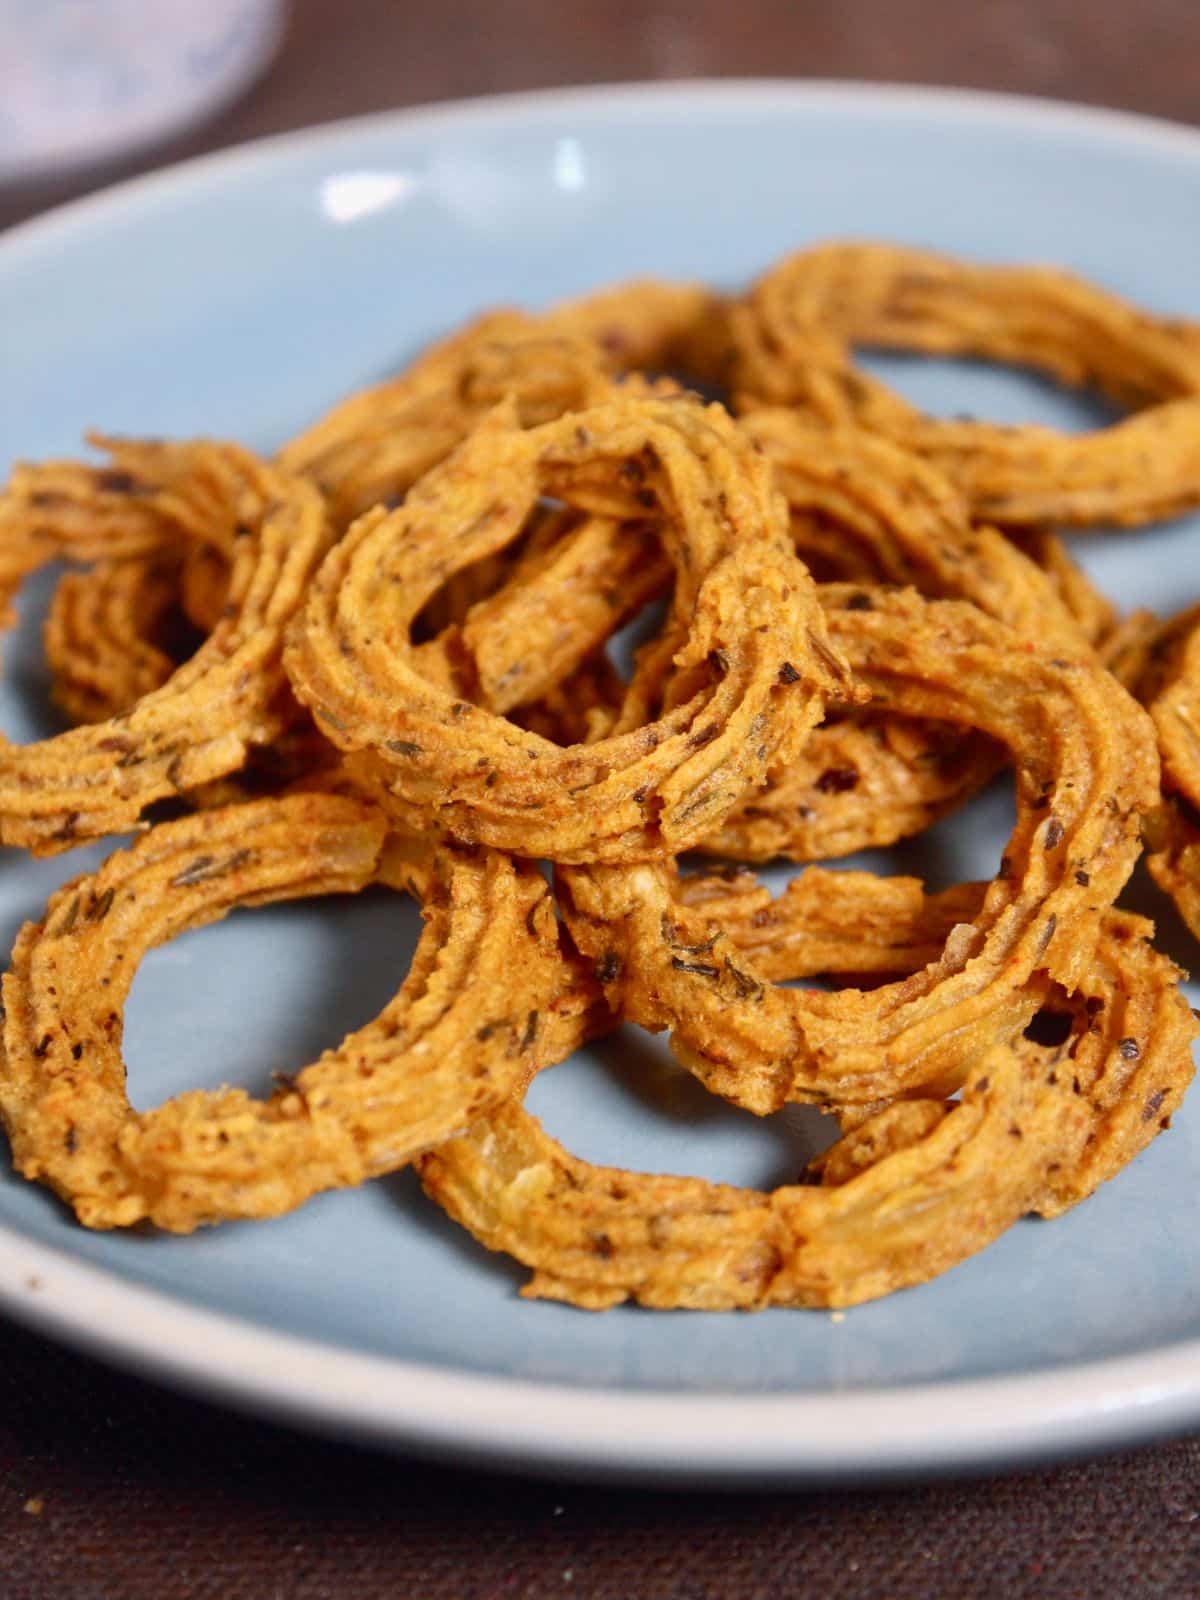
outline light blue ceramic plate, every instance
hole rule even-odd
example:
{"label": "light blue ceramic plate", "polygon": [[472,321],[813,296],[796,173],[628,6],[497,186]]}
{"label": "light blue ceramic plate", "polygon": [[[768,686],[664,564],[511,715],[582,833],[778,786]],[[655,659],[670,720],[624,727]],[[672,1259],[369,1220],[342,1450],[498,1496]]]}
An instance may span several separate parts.
{"label": "light blue ceramic plate", "polygon": [[[80,204],[0,240],[0,455],[73,452],[86,425],[136,433],[232,435],[269,450],[347,389],[378,377],[469,313],[501,300],[536,305],[633,272],[696,276],[735,286],[786,250],[827,235],[882,236],[990,259],[1062,262],[1158,309],[1200,316],[1200,134],[1116,115],[983,96],[867,87],[728,83],[564,93],[433,109],[325,129],[189,165]],[[137,1369],[315,1426],[471,1459],[573,1473],[797,1482],[1025,1461],[1055,1452],[1105,1447],[1200,1423],[1200,1100],[1146,1154],[1081,1210],[1051,1224],[1028,1222],[938,1282],[850,1312],[705,1316],[620,1310],[597,1316],[517,1299],[518,1273],[482,1252],[424,1202],[410,1175],[322,1198],[277,1223],[231,1227],[187,1239],[84,1234],[43,1191],[0,1177],[0,1296],[9,1313]],[[126,1039],[135,1101],[147,1105],[190,1084],[265,1084],[270,1070],[293,1068],[377,1010],[394,985],[414,939],[413,917],[384,897],[246,913],[153,954],[134,985]],[[531,1098],[553,1131],[589,1158],[762,1184],[795,1175],[809,1133],[785,1116],[762,1125],[711,1100],[670,1068],[661,1042],[628,1034],[548,1073]],[[1200,597],[1200,526],[1183,524],[1079,544],[1083,558],[1121,603],[1176,608]],[[1084,425],[1089,407],[1023,378],[932,363],[895,364],[898,381],[930,408]],[[993,793],[900,860],[939,882],[994,869],[1009,802]],[[7,647],[1,719],[12,737],[47,727],[32,593],[20,637]],[[92,850],[38,865],[6,852],[0,868],[0,939],[6,942],[58,881],[99,858]],[[1186,962],[1193,952],[1168,915],[1163,938]]]}

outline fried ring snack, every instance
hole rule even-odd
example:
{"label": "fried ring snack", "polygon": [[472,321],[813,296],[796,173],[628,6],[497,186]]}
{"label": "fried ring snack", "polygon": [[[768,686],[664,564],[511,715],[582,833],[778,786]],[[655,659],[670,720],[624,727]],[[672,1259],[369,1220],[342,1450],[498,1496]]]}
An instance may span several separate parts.
{"label": "fried ring snack", "polygon": [[1197,727],[1197,691],[1200,686],[1200,605],[1156,625],[1149,623],[1124,665],[1134,682],[1134,692],[1146,702],[1155,726],[1162,763],[1162,806],[1146,820],[1147,866],[1158,886],[1171,896],[1193,935],[1200,939],[1200,731]]}
{"label": "fried ring snack", "polygon": [[[1094,959],[1075,994],[1062,999],[1072,1020],[1071,1038],[1048,1050],[1025,1041],[990,1047],[955,1104],[930,1097],[897,1101],[876,1110],[809,1165],[803,1182],[767,1194],[696,1180],[595,1167],[570,1155],[522,1108],[511,1102],[417,1163],[426,1192],[485,1246],[511,1254],[535,1272],[522,1293],[598,1310],[629,1299],[658,1308],[715,1309],[852,1305],[930,1278],[982,1248],[1028,1210],[1056,1216],[1116,1173],[1165,1126],[1193,1075],[1190,1045],[1198,1030],[1177,987],[1178,972],[1147,943],[1151,924],[1120,913],[1106,913]],[[917,961],[929,930],[986,891],[976,884],[927,900],[916,882],[813,871],[805,874],[784,919],[796,937],[771,952],[780,977],[819,972],[826,953],[852,943],[857,915],[890,925],[892,960]],[[805,923],[829,889],[848,918],[828,943],[810,940]],[[740,893],[709,880],[704,898],[724,899],[734,927]],[[867,961],[878,951],[869,937]]]}
{"label": "fried ring snack", "polygon": [[1064,606],[1074,618],[1081,632],[1094,647],[1102,649],[1119,624],[1116,609],[1072,557],[1062,539],[1044,527],[1032,526],[1006,529],[1006,537],[1047,574]]}
{"label": "fried ring snack", "polygon": [[287,470],[315,478],[326,494],[335,521],[344,526],[372,506],[402,495],[426,472],[449,454],[492,406],[510,395],[517,399],[523,423],[532,426],[602,399],[613,373],[635,369],[667,369],[688,358],[719,302],[704,286],[639,279],[558,304],[540,315],[505,307],[481,315],[426,350],[395,377],[350,395],[284,447],[278,460]]}
{"label": "fried ring snack", "polygon": [[941,472],[890,440],[848,427],[818,428],[796,411],[773,407],[741,417],[740,424],[771,460],[779,487],[788,501],[797,550],[818,578],[911,585],[928,597],[970,599],[987,614],[1042,642],[1076,650],[1089,641],[1049,574],[994,528],[972,524],[964,498]]}
{"label": "fried ring snack", "polygon": [[745,800],[697,846],[700,852],[736,861],[763,862],[776,858],[804,861],[834,858],[871,848],[884,848],[917,834],[957,808],[984,787],[1004,765],[1002,750],[992,740],[962,728],[891,712],[876,715],[868,709],[849,716],[835,716],[814,730],[800,754],[771,773],[765,785]]}
{"label": "fried ring snack", "polygon": [[670,863],[650,862],[620,872],[601,865],[563,869],[564,913],[577,945],[592,961],[615,1009],[648,1029],[670,1028],[672,1052],[707,1088],[762,1115],[792,1100],[867,1104],[894,1097],[949,1072],[961,1073],[997,1038],[1009,1038],[1030,1020],[1051,980],[1073,991],[1087,965],[1096,931],[1091,914],[1113,903],[1139,855],[1139,820],[1156,795],[1157,761],[1151,726],[1139,707],[1091,657],[1054,658],[962,602],[923,600],[910,591],[874,591],[871,610],[845,609],[854,590],[831,585],[822,590],[832,640],[877,702],[911,715],[969,723],[1010,746],[1016,770],[1017,820],[1000,867],[977,916],[953,930],[939,959],[898,985],[828,994],[774,989],[740,956],[720,927],[680,904]]}
{"label": "fried ring snack", "polygon": [[402,499],[417,481],[447,457],[497,403],[512,397],[523,425],[532,426],[600,400],[610,388],[610,375],[598,349],[587,340],[545,335],[535,320],[518,312],[498,312],[485,316],[431,350],[394,380],[350,396],[279,452],[278,461],[285,470],[314,481],[325,496],[333,520],[340,528],[374,506]]}
{"label": "fried ring snack", "polygon": [[190,525],[190,508],[164,493],[163,458],[155,462],[156,471],[147,479],[142,474],[147,458],[139,442],[110,439],[97,435],[91,441],[108,452],[111,464],[97,467],[63,460],[15,466],[0,498],[0,624],[7,626],[14,620],[10,602],[23,581],[35,570],[56,559],[88,561],[147,555],[177,545]]}
{"label": "fried ring snack", "polygon": [[[750,413],[741,424],[766,453],[789,504],[792,533],[799,553],[819,577],[913,584],[927,595],[967,599],[1031,637],[1077,652],[1089,642],[1049,576],[994,529],[971,526],[962,498],[937,471],[888,440],[843,428],[821,431],[793,412],[777,409]],[[994,775],[1000,763],[993,741],[868,711],[849,720],[835,720],[814,731],[799,760],[773,771],[765,788],[749,797],[701,847],[731,859],[763,861],[777,855],[809,861],[892,844],[919,831],[966,800]]]}
{"label": "fried ring snack", "polygon": [[[199,442],[190,444],[124,444],[119,459],[136,461],[142,514],[158,513],[164,525],[196,529],[200,540],[222,550],[231,563],[231,587],[225,615],[201,648],[162,685],[119,716],[29,746],[0,745],[0,841],[46,855],[135,825],[146,805],[240,770],[252,747],[270,744],[297,717],[280,664],[283,631],[333,538],[317,491],[233,445]],[[111,510],[103,497],[96,510],[102,529]],[[86,523],[86,499],[75,508],[81,525]]]}
{"label": "fried ring snack", "polygon": [[[632,860],[687,847],[704,837],[777,760],[797,750],[823,710],[825,694],[849,689],[845,668],[828,644],[814,586],[790,549],[782,503],[771,486],[767,465],[722,410],[690,399],[629,396],[527,431],[518,427],[510,404],[498,409],[444,466],[429,474],[396,511],[367,513],[326,558],[289,638],[285,661],[294,689],[340,749],[366,754],[351,765],[401,820],[433,823],[458,837],[559,860]],[[514,540],[541,493],[602,515],[624,505],[629,482],[662,517],[662,541],[678,573],[665,633],[678,641],[670,700],[654,724],[584,746],[560,747],[463,701],[420,675],[408,635],[412,619],[445,576]]]}
{"label": "fried ring snack", "polygon": [[[890,442],[852,430],[821,431],[789,411],[755,412],[741,424],[767,456],[790,507],[792,535],[801,557],[821,577],[914,584],[927,594],[965,598],[1031,636],[1076,652],[1089,642],[1052,578],[993,529],[971,527],[961,496],[929,465]],[[772,771],[766,786],[743,802],[700,848],[731,859],[762,860],[779,855],[806,861],[889,844],[918,831],[962,802],[995,775],[999,752],[988,739],[868,712],[814,729],[799,758]],[[461,672],[439,678],[476,703],[501,712],[545,692],[626,614],[659,591],[668,576],[649,526],[644,550],[631,546],[627,528],[596,520],[559,555],[543,550],[492,597],[474,607],[452,642]],[[668,670],[676,644],[667,637],[641,669],[612,731],[629,731],[653,717],[659,677]],[[621,570],[618,553],[629,547],[627,567]],[[429,651],[445,651],[448,641],[440,638]],[[627,601],[619,620],[610,608]],[[432,660],[420,670],[435,677]]]}
{"label": "fried ring snack", "polygon": [[[909,1102],[902,1135],[882,1157],[835,1186],[790,1185],[766,1193],[684,1177],[650,1175],[591,1165],[567,1153],[519,1104],[507,1103],[456,1140],[422,1157],[417,1166],[427,1193],[487,1248],[506,1251],[534,1270],[522,1293],[599,1310],[631,1299],[654,1308],[711,1309],[853,1305],[933,1277],[991,1242],[1042,1195],[1048,1165],[1077,1159],[1089,1131],[1086,1107],[1063,1078],[1049,1085],[1040,1065],[992,1045],[956,1105]],[[897,1111],[889,1106],[871,1121],[894,1125]],[[848,1137],[860,1143],[872,1132],[870,1122]]]}
{"label": "fried ring snack", "polygon": [[218,550],[207,544],[192,544],[185,553],[180,572],[179,607],[194,628],[203,634],[210,634],[219,623],[229,598],[230,566]]}
{"label": "fried ring snack", "polygon": [[51,674],[53,700],[75,725],[105,721],[129,709],[138,699],[163,685],[175,669],[175,662],[158,643],[177,601],[179,586],[179,560],[165,555],[100,562],[85,571],[63,573],[55,587],[42,635],[46,662]]}
{"label": "fried ring snack", "polygon": [[[177,1233],[222,1219],[279,1216],[323,1189],[352,1185],[405,1164],[418,1151],[461,1130],[582,1038],[585,993],[561,956],[552,900],[542,875],[497,853],[467,852],[392,837],[377,809],[344,796],[312,793],[221,809],[155,827],[98,870],[56,891],[42,920],[22,928],[3,987],[4,1011],[0,1109],[18,1171],[53,1188],[89,1228],[124,1227],[143,1219]],[[426,924],[408,976],[380,1015],[260,1101],[238,1089],[187,1093],[145,1114],[129,1106],[120,1047],[122,1010],[139,958],[151,947],[242,906],[362,888],[375,880],[412,893],[422,902]]]}
{"label": "fried ring snack", "polygon": [[[1190,1046],[1200,1030],[1178,985],[1183,973],[1151,946],[1153,923],[1127,912],[1104,912],[1094,953],[1074,992],[1052,989],[1042,1010],[1067,1022],[1056,1044],[1042,1046],[1032,1037],[1014,1039],[1012,1048],[1041,1057],[1046,1072],[1065,1072],[1086,1096],[1093,1122],[1083,1153],[1075,1164],[1047,1169],[1047,1191],[1033,1209],[1050,1216],[1079,1201],[1123,1167],[1169,1123],[1195,1073]],[[781,982],[832,973],[906,976],[937,959],[956,926],[972,922],[983,906],[986,884],[961,884],[931,896],[917,879],[811,868],[796,876],[776,898],[745,868],[680,879],[679,900],[714,919],[762,977]],[[851,1148],[843,1140],[831,1158],[819,1158],[816,1167],[827,1178],[826,1161],[841,1169]],[[857,1148],[854,1161],[861,1168],[863,1152]]]}
{"label": "fried ring snack", "polygon": [[[826,424],[851,424],[880,433],[935,461],[965,495],[976,518],[1002,524],[1137,525],[1195,507],[1200,497],[1200,328],[1151,315],[1071,274],[1046,268],[978,266],[922,250],[867,243],[831,243],[788,257],[766,273],[728,316],[733,344],[732,385],[739,411],[765,404],[797,406]],[[1135,415],[1078,437],[1035,426],[1008,428],[970,420],[942,420],[925,415],[851,362],[850,343],[943,355],[976,357],[1028,366],[1069,387],[1090,384]]]}

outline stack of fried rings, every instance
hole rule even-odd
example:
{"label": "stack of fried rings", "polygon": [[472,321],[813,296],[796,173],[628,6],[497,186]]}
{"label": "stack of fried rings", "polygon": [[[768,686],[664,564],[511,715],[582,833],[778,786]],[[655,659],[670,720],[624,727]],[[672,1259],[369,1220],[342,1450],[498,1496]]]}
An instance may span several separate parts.
{"label": "stack of fried rings", "polygon": [[[1046,525],[1139,522],[1200,503],[1200,326],[1155,320],[1060,272],[976,267],[881,245],[830,245],[788,259],[737,300],[694,286],[634,282],[535,316],[500,310],[458,331],[390,382],[345,401],[268,463],[231,444],[102,441],[112,464],[19,467],[0,502],[0,600],[47,560],[90,563],[59,578],[43,636],[57,700],[73,726],[39,745],[0,745],[0,840],[44,855],[135,827],[140,834],[21,929],[5,981],[0,1110],[19,1172],[51,1186],[91,1228],[147,1221],[168,1230],[283,1213],[311,1196],[416,1162],[428,1193],[481,1240],[533,1269],[527,1292],[597,1309],[623,1301],[687,1308],[848,1305],[933,1277],[1030,1212],[1051,1216],[1089,1195],[1167,1126],[1190,1080],[1194,1022],[1148,922],[1113,909],[1141,849],[1200,934],[1200,749],[1187,712],[1200,665],[1200,620],[1117,619]],[[155,945],[243,906],[376,885],[415,895],[426,923],[410,970],[379,1017],[258,1100],[238,1089],[187,1093],[145,1114],[130,1107],[120,1046],[122,1009],[140,956]],[[531,1077],[620,1021],[668,1032],[675,1059],[713,1092],[759,1116],[799,1100],[833,1113],[842,1132],[793,1185],[770,1192],[592,1167],[559,1147],[521,1106]],[[852,341],[1026,363],[1067,383],[1093,382],[1136,415],[1086,438],[927,418],[853,365]],[[744,865],[681,871],[684,851],[735,862],[816,861],[915,835],[1006,768],[1015,772],[1017,818],[995,879],[927,896],[918,881],[810,866],[774,901]],[[608,644],[651,602],[661,608],[622,679]],[[660,376],[668,370],[728,387],[736,416]],[[780,986],[829,974],[846,980],[829,991]],[[146,809],[166,800],[181,814],[150,823]]]}

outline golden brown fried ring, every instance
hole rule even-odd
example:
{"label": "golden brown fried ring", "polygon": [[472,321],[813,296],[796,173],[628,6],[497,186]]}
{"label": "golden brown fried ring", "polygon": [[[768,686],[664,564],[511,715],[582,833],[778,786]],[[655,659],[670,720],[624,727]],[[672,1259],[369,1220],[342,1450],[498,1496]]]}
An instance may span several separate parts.
{"label": "golden brown fried ring", "polygon": [[144,477],[145,449],[136,441],[114,440],[95,435],[91,441],[106,450],[112,460],[106,467],[63,461],[16,465],[0,497],[0,625],[12,623],[11,599],[28,574],[56,559],[88,561],[146,555],[178,547],[194,528],[193,508],[170,494],[170,469],[186,474],[186,463],[159,446],[150,477]]}
{"label": "golden brown fried ring", "polygon": [[352,395],[282,449],[277,460],[286,470],[314,480],[326,496],[332,519],[340,528],[375,505],[398,502],[423,475],[446,458],[497,403],[512,396],[523,424],[530,427],[600,400],[612,386],[608,368],[598,348],[586,339],[546,336],[535,319],[517,312],[496,312],[484,317],[435,347],[393,381]]}
{"label": "golden brown fried ring", "polygon": [[699,283],[678,283],[646,278],[626,281],[553,306],[539,320],[544,334],[582,338],[597,346],[616,371],[647,370],[682,371],[695,380],[711,376],[706,369],[696,370],[696,352],[705,347],[709,324],[723,320],[724,301],[709,288]]}
{"label": "golden brown fried ring", "polygon": [[670,566],[663,556],[655,525],[641,521],[616,522],[608,517],[586,517],[552,543],[540,544],[515,563],[492,594],[479,598],[468,609],[461,624],[452,626],[413,654],[418,673],[484,708],[502,714],[548,695],[647,602],[659,596],[670,583]]}
{"label": "golden brown fried ring", "polygon": [[1165,624],[1150,610],[1141,609],[1131,613],[1115,625],[1102,641],[1098,653],[1105,666],[1127,689],[1144,703],[1156,657],[1164,644]]}
{"label": "golden brown fried ring", "polygon": [[[976,266],[922,250],[866,243],[832,243],[786,258],[759,280],[744,303],[729,312],[733,341],[732,384],[739,410],[770,403],[798,406],[825,424],[854,424],[885,435],[935,461],[965,494],[975,517],[1004,524],[1138,524],[1200,505],[1200,328],[1150,315],[1070,274],[1045,268]],[[1073,436],[1034,426],[1016,428],[928,417],[852,363],[850,344],[980,358],[1027,365],[1068,386],[1091,385],[1138,414],[1090,434]]]}
{"label": "golden brown fried ring", "polygon": [[806,994],[771,987],[716,924],[680,903],[669,863],[646,863],[622,872],[599,866],[563,870],[568,925],[622,1014],[650,1029],[670,1028],[674,1053],[708,1088],[761,1114],[792,1100],[871,1104],[969,1067],[994,1039],[1010,1037],[1028,1022],[1050,980],[1072,991],[1086,968],[1096,933],[1090,914],[1111,904],[1127,879],[1139,851],[1139,820],[1156,794],[1157,764],[1151,726],[1139,708],[1089,654],[1069,659],[1049,655],[962,602],[922,600],[910,591],[874,591],[871,611],[844,609],[854,591],[833,585],[823,590],[832,639],[880,705],[912,715],[972,724],[1012,749],[1017,779],[1017,822],[978,915],[952,930],[939,959],[903,982],[872,990]]}
{"label": "golden brown fried ring", "polygon": [[[156,827],[99,869],[56,892],[42,921],[21,930],[3,989],[5,1010],[0,1107],[18,1171],[53,1188],[89,1227],[125,1226],[145,1218],[174,1232],[225,1219],[278,1216],[323,1189],[352,1185],[401,1166],[426,1145],[456,1133],[582,1039],[583,993],[560,953],[552,899],[541,875],[494,852],[468,853],[387,837],[378,811],[343,795],[305,794],[214,811]],[[120,1047],[122,1010],[139,959],[149,948],[242,906],[361,888],[374,880],[409,891],[422,901],[426,922],[409,974],[380,1016],[260,1101],[237,1089],[187,1093],[146,1114],[129,1106]]]}
{"label": "golden brown fried ring", "polygon": [[[722,410],[692,400],[625,397],[529,431],[516,426],[511,406],[501,407],[444,466],[427,476],[399,510],[368,513],[327,557],[289,639],[286,666],[297,693],[342,750],[367,753],[353,767],[402,818],[435,823],[456,836],[559,860],[630,860],[688,847],[709,832],[774,762],[795,752],[822,711],[826,693],[849,690],[844,667],[828,646],[814,586],[790,549],[783,504],[771,486],[768,467]],[[621,514],[633,493],[661,516],[663,545],[676,567],[677,582],[664,634],[678,641],[670,702],[653,724],[585,746],[560,747],[449,694],[420,675],[407,634],[413,617],[448,573],[513,542],[542,493],[600,515]]]}
{"label": "golden brown fried ring", "polygon": [[1197,605],[1163,622],[1149,623],[1127,641],[1124,660],[1117,664],[1131,679],[1134,691],[1148,706],[1157,734],[1162,764],[1162,805],[1146,822],[1147,865],[1158,886],[1171,895],[1193,934],[1200,939],[1200,609]]}
{"label": "golden brown fried ring", "polygon": [[[892,441],[852,428],[819,429],[795,412],[775,407],[746,414],[739,422],[770,459],[780,488],[788,500],[797,550],[823,579],[910,584],[928,597],[970,599],[986,613],[1043,642],[1077,649],[1089,642],[1049,576],[994,528],[972,525],[964,499],[944,475]],[[810,552],[821,557],[821,568],[810,560]]]}
{"label": "golden brown fried ring", "polygon": [[[852,430],[821,431],[789,411],[762,411],[740,419],[742,427],[765,452],[790,506],[792,534],[801,557],[822,577],[915,584],[925,594],[964,598],[1040,641],[1079,651],[1089,642],[1050,577],[995,530],[971,527],[962,498],[935,469],[890,442]],[[997,771],[998,753],[988,739],[867,713],[853,720],[837,719],[814,731],[799,759],[772,771],[767,786],[747,799],[700,848],[735,859],[764,860],[778,854],[805,861],[888,844],[918,831],[968,798]],[[609,608],[626,602],[625,614],[664,587],[669,571],[648,528],[645,550],[631,553],[629,575],[619,571],[616,553],[625,548],[621,529],[597,520],[558,558],[546,552],[469,615],[443,676],[427,660],[420,670],[499,712],[553,686],[563,665],[571,665],[612,630]],[[615,731],[631,730],[652,719],[677,643],[667,636],[642,663]],[[445,651],[449,641],[439,640],[428,650]]]}
{"label": "golden brown fried ring", "polygon": [[[791,528],[799,553],[821,577],[912,584],[926,595],[967,599],[1031,637],[1075,652],[1089,642],[1048,576],[994,529],[971,527],[963,499],[937,471],[889,441],[849,429],[819,430],[791,411],[758,411],[741,418],[742,426],[767,454],[791,511]],[[701,848],[730,858],[761,861],[777,855],[807,861],[888,845],[919,831],[966,800],[994,775],[1000,762],[993,742],[975,736],[944,732],[903,719],[875,716],[868,712],[851,720],[834,720],[815,730],[799,760],[772,772],[766,788],[746,800]]]}
{"label": "golden brown fried ring", "polygon": [[[1046,1194],[1034,1208],[1050,1216],[1085,1197],[1125,1165],[1168,1124],[1194,1074],[1191,1045],[1199,1030],[1179,986],[1180,970],[1151,947],[1154,924],[1126,912],[1104,912],[1093,957],[1073,994],[1056,987],[1048,997],[1047,1010],[1067,1023],[1057,1044],[1042,1046],[1029,1037],[1016,1039],[1012,1046],[1042,1061],[1045,1073],[1065,1073],[1087,1098],[1092,1124],[1084,1151],[1076,1164],[1048,1168]],[[987,885],[965,884],[928,896],[918,880],[808,868],[775,898],[745,869],[680,879],[679,900],[717,921],[761,976],[780,982],[831,973],[907,975],[934,961],[957,925],[973,921],[982,906]],[[838,1181],[826,1163],[839,1170],[850,1159],[858,1170],[865,1164],[865,1146],[842,1140],[813,1166],[825,1182]],[[920,1124],[929,1121],[929,1101],[920,1100],[913,1114]],[[882,1151],[880,1125],[874,1122],[869,1143]]]}
{"label": "golden brown fried ring", "polygon": [[[1169,1124],[1195,1074],[1191,1044],[1197,1036],[1197,1024],[1177,984],[1184,974],[1150,945],[1154,924],[1123,912],[1106,912],[1093,961],[1073,995],[1057,995],[1052,1003],[1073,1017],[1073,1033],[1059,1048],[1042,1052],[1046,1071],[1068,1076],[1086,1098],[1093,1121],[1080,1159],[1047,1170],[1046,1191],[1033,1208],[1045,1216],[1054,1216],[1076,1204],[1119,1171]],[[1029,1041],[1018,1041],[1018,1048],[1034,1051]]]}
{"label": "golden brown fried ring", "polygon": [[677,879],[677,903],[719,923],[733,944],[752,960],[759,977],[776,982],[826,974],[907,975],[937,961],[955,925],[972,921],[981,909],[986,885],[966,883],[935,894],[926,894],[918,878],[880,877],[868,872],[805,868],[775,897],[747,867],[700,871]]}
{"label": "golden brown fried ring", "polygon": [[875,715],[868,710],[850,717],[836,716],[814,730],[802,751],[782,769],[772,771],[765,786],[743,802],[696,847],[702,852],[734,860],[761,862],[780,857],[798,861],[829,859],[871,848],[884,848],[919,833],[975,795],[1004,766],[1003,753],[993,741],[963,729],[895,714]]}
{"label": "golden brown fried ring", "polygon": [[[931,1278],[985,1246],[1032,1206],[1043,1191],[1049,1164],[1076,1161],[1090,1127],[1086,1106],[1063,1078],[1050,1086],[1042,1069],[1014,1052],[993,1045],[952,1109],[938,1104],[881,1158],[835,1186],[791,1185],[766,1193],[682,1177],[658,1176],[593,1166],[570,1155],[517,1103],[505,1104],[458,1139],[421,1158],[419,1168],[427,1193],[488,1248],[507,1251],[535,1271],[522,1293],[598,1310],[630,1299],[657,1308],[718,1309],[852,1305]],[[869,1138],[873,1122],[895,1123],[896,1111],[889,1106],[849,1138]]]}
{"label": "golden brown fried ring", "polygon": [[676,284],[642,278],[563,303],[538,316],[507,307],[483,314],[426,350],[394,378],[349,396],[283,449],[279,461],[287,470],[313,477],[326,493],[335,522],[343,526],[372,506],[403,495],[421,475],[448,455],[491,407],[509,395],[516,397],[524,425],[531,426],[602,399],[615,372],[644,368],[664,369],[686,359],[718,302],[711,292],[699,284]]}
{"label": "golden brown fried ring", "polygon": [[[120,459],[136,463],[142,509],[158,508],[162,522],[184,527],[223,552],[233,568],[226,614],[202,647],[161,686],[120,716],[28,746],[0,745],[0,841],[45,854],[134,826],[146,805],[240,770],[251,748],[272,743],[297,716],[280,663],[282,635],[332,537],[319,495],[313,488],[232,445],[200,443],[123,445]],[[96,514],[102,527],[112,510],[102,497]],[[81,525],[87,518],[82,498],[76,510]]]}
{"label": "golden brown fried ring", "polygon": [[186,552],[181,567],[178,603],[187,620],[203,634],[211,633],[220,621],[229,598],[230,573],[229,562],[213,546],[193,544]]}
{"label": "golden brown fried ring", "polygon": [[177,601],[179,585],[179,560],[164,555],[100,562],[86,571],[65,573],[57,583],[43,629],[44,653],[51,674],[53,699],[75,725],[104,721],[129,709],[137,699],[162,685],[176,668],[173,659],[156,644]]}
{"label": "golden brown fried ring", "polygon": [[[847,1306],[932,1277],[986,1244],[1026,1210],[1055,1216],[1115,1174],[1167,1124],[1193,1075],[1191,1043],[1198,1029],[1178,989],[1179,972],[1148,945],[1152,927],[1141,918],[1106,912],[1094,958],[1074,995],[1053,997],[1069,1016],[1070,1035],[1052,1049],[1026,1041],[991,1048],[956,1104],[930,1098],[895,1101],[873,1112],[808,1166],[805,1183],[767,1195],[683,1178],[657,1177],[592,1166],[566,1154],[527,1113],[511,1103],[418,1163],[427,1192],[489,1248],[506,1250],[535,1271],[524,1293],[597,1309],[631,1298],[651,1307]],[[905,971],[922,960],[927,940],[978,909],[987,886],[969,885],[927,898],[918,882],[809,870],[775,903],[769,925],[752,905],[764,892],[715,876],[685,883],[694,904],[718,905],[735,941],[783,978],[815,974],[844,959],[861,970],[880,958]]]}
{"label": "golden brown fried ring", "polygon": [[1006,536],[1050,578],[1063,604],[1074,618],[1083,634],[1094,647],[1101,648],[1118,625],[1117,610],[1072,557],[1062,539],[1045,528],[1032,525],[1027,527],[1006,529]]}

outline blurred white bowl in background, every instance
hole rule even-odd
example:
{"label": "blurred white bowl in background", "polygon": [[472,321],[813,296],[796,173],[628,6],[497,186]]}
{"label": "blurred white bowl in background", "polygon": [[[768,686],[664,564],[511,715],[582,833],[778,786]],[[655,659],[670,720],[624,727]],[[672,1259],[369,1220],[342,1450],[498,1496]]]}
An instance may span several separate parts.
{"label": "blurred white bowl in background", "polygon": [[234,98],[267,66],[282,37],[286,0],[0,0],[0,183],[41,179],[114,159],[204,118]]}

